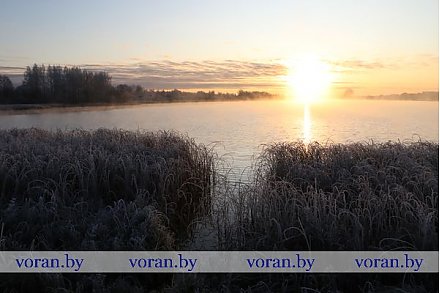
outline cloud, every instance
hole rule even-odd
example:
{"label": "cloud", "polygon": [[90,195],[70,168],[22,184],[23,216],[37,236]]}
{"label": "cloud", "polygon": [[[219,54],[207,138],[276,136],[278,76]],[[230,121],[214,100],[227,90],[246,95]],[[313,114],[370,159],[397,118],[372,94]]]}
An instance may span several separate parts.
{"label": "cloud", "polygon": [[0,72],[3,74],[18,74],[18,73],[22,74],[25,70],[26,69],[25,67],[11,66],[1,66],[0,64]]}
{"label": "cloud", "polygon": [[379,59],[371,61],[371,60],[352,59],[340,60],[327,60],[328,63],[334,67],[335,71],[342,72],[355,72],[371,70],[399,70],[404,69],[425,68],[431,66],[437,66],[439,59],[437,55],[427,54],[418,54],[409,56],[388,58],[386,62]]}
{"label": "cloud", "polygon": [[355,70],[364,69],[362,70],[369,69],[376,69],[393,68],[397,65],[394,64],[386,63],[379,61],[374,61],[354,60],[341,60],[337,61],[328,61],[328,63],[343,70]]}
{"label": "cloud", "polygon": [[202,61],[198,62],[190,61],[184,61],[180,62],[172,61],[162,61],[140,62],[129,64],[116,64],[110,65],[88,64],[84,64],[79,67],[91,70],[103,70],[109,72],[113,77],[114,83],[120,83],[139,84],[145,87],[150,88],[170,89],[177,88],[181,89],[202,88],[217,88],[228,89],[250,87],[267,87],[267,88],[280,86],[281,82],[278,77],[286,73],[286,69],[283,65],[275,63],[249,62],[230,60],[222,61]]}

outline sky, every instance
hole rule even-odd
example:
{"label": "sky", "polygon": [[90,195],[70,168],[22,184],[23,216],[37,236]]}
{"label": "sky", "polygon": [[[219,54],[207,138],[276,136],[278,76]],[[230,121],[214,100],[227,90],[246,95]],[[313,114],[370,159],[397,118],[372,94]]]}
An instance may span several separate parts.
{"label": "sky", "polygon": [[312,54],[328,65],[333,75],[331,87],[334,95],[375,95],[438,90],[439,13],[438,0],[366,0],[362,1],[334,0],[246,1],[242,0],[204,1],[189,0],[185,1],[96,0],[92,1],[42,0],[36,1],[0,0],[0,73],[20,78],[26,65],[35,64],[78,65],[87,69],[108,71],[116,82],[139,84],[149,88],[209,89],[231,91],[238,89],[263,90],[276,93],[286,87],[285,76],[296,69],[289,62]]}

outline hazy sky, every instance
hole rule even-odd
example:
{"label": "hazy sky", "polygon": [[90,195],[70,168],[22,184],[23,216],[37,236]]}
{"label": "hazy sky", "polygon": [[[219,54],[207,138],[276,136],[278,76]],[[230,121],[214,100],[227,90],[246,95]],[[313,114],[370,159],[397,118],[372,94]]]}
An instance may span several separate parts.
{"label": "hazy sky", "polygon": [[140,84],[155,88],[203,88],[224,89],[245,88],[278,89],[284,87],[282,76],[286,74],[286,62],[299,56],[314,54],[330,65],[336,77],[333,81],[333,88],[340,93],[351,89],[356,95],[371,94],[413,92],[438,89],[438,0],[392,0],[372,1],[333,0],[247,1],[238,0],[208,1],[118,1],[64,0],[14,1],[0,0],[0,73],[15,74],[23,72],[22,67],[35,63],[82,65],[87,68],[104,68],[114,76],[114,80]]}

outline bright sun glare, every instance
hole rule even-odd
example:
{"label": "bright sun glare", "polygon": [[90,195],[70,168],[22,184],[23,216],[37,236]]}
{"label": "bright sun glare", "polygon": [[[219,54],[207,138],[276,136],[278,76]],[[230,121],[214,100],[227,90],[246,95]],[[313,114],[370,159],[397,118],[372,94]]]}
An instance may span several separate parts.
{"label": "bright sun glare", "polygon": [[288,86],[290,87],[293,92],[295,100],[299,101],[305,104],[310,104],[321,100],[325,95],[329,88],[332,81],[332,74],[328,65],[315,56],[307,56],[294,61],[288,64],[288,74],[286,78]]}

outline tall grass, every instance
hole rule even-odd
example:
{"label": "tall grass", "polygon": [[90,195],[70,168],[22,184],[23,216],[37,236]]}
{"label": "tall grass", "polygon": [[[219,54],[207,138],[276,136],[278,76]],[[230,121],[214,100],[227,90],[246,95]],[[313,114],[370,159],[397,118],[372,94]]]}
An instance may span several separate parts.
{"label": "tall grass", "polygon": [[[188,138],[169,132],[148,133],[101,129],[93,132],[78,130],[66,132],[58,131],[54,133],[38,129],[0,131],[0,203],[7,209],[2,208],[2,222],[5,228],[2,241],[3,247],[7,249],[14,249],[9,243],[16,237],[7,233],[22,231],[25,217],[35,223],[46,222],[51,225],[58,222],[84,219],[84,223],[71,223],[75,227],[79,227],[83,224],[83,231],[77,231],[77,241],[66,241],[64,246],[46,243],[47,239],[31,238],[21,244],[27,247],[32,244],[34,248],[49,249],[93,249],[80,241],[86,235],[95,235],[90,224],[96,222],[97,227],[104,225],[105,213],[117,214],[124,210],[128,217],[138,217],[138,222],[148,216],[149,222],[166,223],[166,227],[178,236],[185,234],[187,226],[198,216],[209,212],[213,167],[213,157],[209,150]],[[164,248],[170,248],[168,239]],[[38,238],[45,237],[39,232]],[[156,248],[154,245],[144,248]],[[55,233],[54,238],[58,237],[59,233]],[[36,224],[33,229],[39,229]]]}
{"label": "tall grass", "polygon": [[[257,160],[255,181],[240,192],[219,217],[225,221],[219,221],[219,241],[221,250],[316,250],[320,251],[343,250],[438,250],[439,149],[438,144],[422,141],[413,143],[390,142],[386,143],[365,143],[321,145],[317,143],[306,145],[302,143],[279,143],[267,146]],[[238,277],[227,286],[236,286],[237,290],[249,288],[249,292],[256,292],[299,291],[311,288],[325,292],[332,292],[336,290],[370,292],[389,286],[411,291],[428,292],[437,288],[438,277],[431,275],[410,276],[399,274],[368,275],[352,274],[349,278],[338,275],[324,275],[294,276],[286,274],[271,275],[257,274]],[[225,283],[229,279],[222,279],[221,283]]]}
{"label": "tall grass", "polygon": [[[211,151],[184,136],[170,132],[135,132],[102,129],[95,131],[78,130],[50,132],[38,129],[0,130],[0,222],[1,226],[0,249],[5,250],[178,250],[191,236],[191,223],[210,213],[214,157]],[[26,291],[41,292],[62,290],[82,292],[120,292],[125,290],[141,292],[142,288],[162,287],[171,282],[172,275],[131,275],[111,274],[97,275],[33,274],[25,276],[11,274],[0,277],[0,291]]]}
{"label": "tall grass", "polygon": [[237,225],[224,242],[227,249],[292,250],[384,250],[392,249],[409,250],[438,250],[438,144],[422,142],[408,144],[387,142],[382,144],[356,144],[323,146],[318,144],[286,143],[276,144],[266,148],[258,160],[255,181],[244,193],[235,213]]}
{"label": "tall grass", "polygon": [[[316,143],[279,143],[266,147],[257,160],[254,180],[247,184],[229,185],[226,178],[215,174],[216,159],[211,151],[176,133],[162,132],[154,133],[113,130],[48,132],[36,129],[16,130],[0,131],[0,249],[7,250],[178,250],[191,242],[199,250],[212,249],[211,235],[201,236],[205,231],[193,231],[197,227],[216,227],[218,250],[438,250],[438,180],[439,144],[427,142],[405,143],[366,143],[321,145]],[[21,291],[38,288],[82,292],[110,292],[127,291],[140,292],[154,288],[176,292],[190,291],[209,292],[316,292],[352,291],[371,292],[383,289],[426,292],[438,290],[438,275],[426,274],[411,275],[395,274],[352,274],[348,276],[329,274],[265,274],[181,275],[137,275],[103,274],[85,275],[42,274],[38,275],[5,275],[0,278],[0,289]],[[27,281],[37,284],[32,288]]]}

